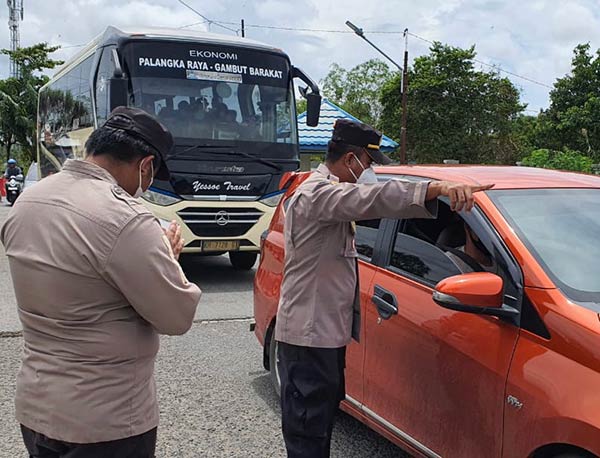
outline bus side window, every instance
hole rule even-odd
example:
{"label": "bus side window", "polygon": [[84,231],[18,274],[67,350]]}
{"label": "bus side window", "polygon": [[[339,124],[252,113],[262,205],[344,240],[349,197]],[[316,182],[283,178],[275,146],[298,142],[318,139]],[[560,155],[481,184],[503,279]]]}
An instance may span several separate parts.
{"label": "bus side window", "polygon": [[109,97],[109,83],[110,79],[113,75],[115,67],[111,47],[107,47],[103,50],[95,82],[96,108],[96,116],[98,125],[101,125],[107,118],[109,111],[110,100]]}

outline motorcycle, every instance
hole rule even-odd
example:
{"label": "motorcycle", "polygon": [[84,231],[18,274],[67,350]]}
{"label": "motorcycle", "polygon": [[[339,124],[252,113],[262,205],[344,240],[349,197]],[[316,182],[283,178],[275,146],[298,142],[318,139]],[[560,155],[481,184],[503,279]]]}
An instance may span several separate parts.
{"label": "motorcycle", "polygon": [[13,176],[8,179],[5,184],[7,200],[11,206],[13,205],[21,193],[22,193],[23,189],[24,178],[22,174],[18,174],[20,175]]}

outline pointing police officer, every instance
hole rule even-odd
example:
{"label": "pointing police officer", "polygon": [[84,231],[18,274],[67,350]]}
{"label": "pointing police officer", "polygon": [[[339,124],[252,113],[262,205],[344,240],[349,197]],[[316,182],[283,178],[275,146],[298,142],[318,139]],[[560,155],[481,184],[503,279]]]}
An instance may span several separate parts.
{"label": "pointing police officer", "polygon": [[278,341],[278,365],[281,384],[282,426],[288,457],[324,458],[329,456],[331,436],[336,411],[340,401],[345,397],[344,371],[346,346],[353,336],[357,341],[360,333],[360,312],[357,275],[357,253],[354,242],[354,221],[381,218],[433,218],[437,212],[437,196],[448,196],[453,210],[470,210],[473,205],[473,193],[487,189],[492,186],[475,186],[446,182],[407,182],[396,180],[379,183],[371,166],[377,164],[386,165],[392,161],[379,150],[381,134],[367,125],[343,119],[337,119],[325,161],[296,191],[287,206],[284,232],[285,240],[285,265],[274,338]]}
{"label": "pointing police officer", "polygon": [[23,329],[24,351],[21,369],[17,378],[16,413],[30,457],[59,458],[129,457],[149,458],[154,456],[158,419],[158,409],[153,371],[159,345],[158,334],[181,335],[190,328],[201,293],[198,287],[187,280],[177,261],[183,244],[179,228],[173,224],[166,232],[137,198],[150,186],[155,175],[164,180],[170,178],[165,159],[173,144],[172,135],[151,116],[136,108],[116,108],[104,125],[92,133],[86,144],[87,159],[66,161],[61,172],[45,178],[20,197],[0,232],[0,239],[6,248]]}

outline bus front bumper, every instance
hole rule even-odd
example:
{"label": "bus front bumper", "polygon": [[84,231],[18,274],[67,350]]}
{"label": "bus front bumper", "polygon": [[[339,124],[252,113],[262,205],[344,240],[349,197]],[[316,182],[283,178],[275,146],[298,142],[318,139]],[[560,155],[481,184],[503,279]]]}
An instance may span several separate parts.
{"label": "bus front bumper", "polygon": [[260,248],[260,236],[269,226],[275,207],[270,207],[258,201],[247,202],[227,201],[183,201],[167,206],[160,206],[144,200],[145,204],[163,226],[173,220],[180,224],[182,231],[182,237],[185,241],[184,253],[218,254],[230,251],[251,251],[258,252]]}

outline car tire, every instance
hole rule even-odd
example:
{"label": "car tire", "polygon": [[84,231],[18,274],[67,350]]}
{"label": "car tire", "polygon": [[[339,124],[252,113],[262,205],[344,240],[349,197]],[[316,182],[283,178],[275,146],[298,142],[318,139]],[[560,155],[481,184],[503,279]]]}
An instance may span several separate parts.
{"label": "car tire", "polygon": [[281,383],[279,373],[278,364],[277,349],[278,345],[275,339],[273,330],[270,340],[269,345],[269,358],[270,378],[273,386],[279,398],[281,395]]}
{"label": "car tire", "polygon": [[229,253],[230,261],[233,267],[237,270],[250,270],[255,264],[259,253],[253,252],[233,251]]}

